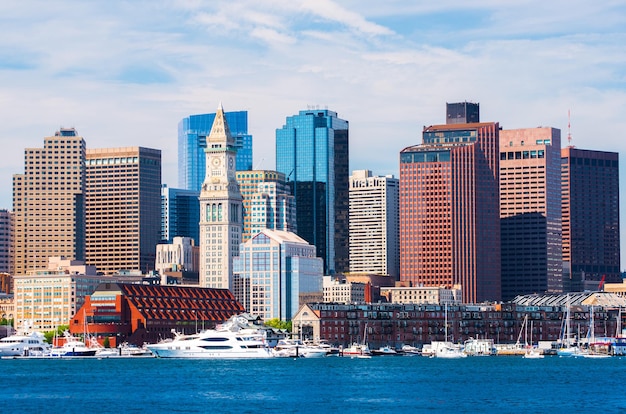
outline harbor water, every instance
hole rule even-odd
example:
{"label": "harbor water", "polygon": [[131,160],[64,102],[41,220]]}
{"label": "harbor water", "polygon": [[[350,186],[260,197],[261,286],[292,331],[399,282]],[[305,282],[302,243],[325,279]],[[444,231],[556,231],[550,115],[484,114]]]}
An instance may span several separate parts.
{"label": "harbor water", "polygon": [[313,359],[274,358],[267,360],[194,360],[149,358],[19,359],[0,359],[0,400],[3,408],[12,412],[57,413],[227,413],[401,413],[440,412],[470,413],[479,412],[506,413],[572,413],[587,412],[626,413],[626,357],[597,359],[547,357],[531,361],[520,357],[475,357],[448,360],[415,356],[383,357],[366,359],[332,357]]}

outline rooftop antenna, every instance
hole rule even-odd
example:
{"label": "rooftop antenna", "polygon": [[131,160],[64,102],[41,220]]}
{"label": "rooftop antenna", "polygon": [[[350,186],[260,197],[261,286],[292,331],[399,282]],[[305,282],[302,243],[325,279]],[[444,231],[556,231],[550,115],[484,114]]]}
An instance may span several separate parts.
{"label": "rooftop antenna", "polygon": [[568,108],[568,136],[567,134],[568,147],[572,147],[571,142],[572,138],[571,133],[571,122],[570,111]]}

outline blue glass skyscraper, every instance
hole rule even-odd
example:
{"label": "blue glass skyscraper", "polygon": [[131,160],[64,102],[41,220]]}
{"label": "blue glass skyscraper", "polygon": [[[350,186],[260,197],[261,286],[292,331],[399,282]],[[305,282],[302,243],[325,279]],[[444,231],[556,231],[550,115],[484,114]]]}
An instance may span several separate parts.
{"label": "blue glass skyscraper", "polygon": [[[206,171],[205,158],[206,138],[210,132],[215,117],[215,113],[192,115],[180,121],[178,125],[178,188],[199,191],[204,180]],[[248,134],[248,111],[238,111],[236,112],[225,112],[225,118],[230,128],[231,134],[235,140],[235,148],[237,149],[236,166],[237,171],[251,170],[253,161],[252,136]]]}
{"label": "blue glass skyscraper", "polygon": [[341,273],[349,270],[349,250],[348,246],[349,204],[348,121],[338,118],[337,113],[327,110],[303,110],[297,115],[287,117],[285,126],[276,130],[276,170],[284,174],[296,200],[297,234],[311,244],[316,246],[317,256],[323,259],[326,274]]}

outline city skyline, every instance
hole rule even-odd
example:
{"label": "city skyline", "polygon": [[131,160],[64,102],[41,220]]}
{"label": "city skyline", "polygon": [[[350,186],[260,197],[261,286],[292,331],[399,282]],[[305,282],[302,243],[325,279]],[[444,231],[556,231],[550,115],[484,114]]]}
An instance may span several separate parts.
{"label": "city skyline", "polygon": [[482,120],[497,122],[505,129],[526,128],[542,125],[561,129],[564,147],[568,144],[568,113],[571,109],[571,142],[576,148],[623,152],[626,146],[618,137],[626,122],[618,110],[626,105],[624,29],[625,8],[618,3],[592,5],[582,2],[513,1],[504,5],[488,0],[467,4],[458,0],[418,5],[347,0],[311,2],[180,2],[158,1],[147,4],[118,2],[76,4],[62,1],[47,5],[29,1],[0,4],[3,35],[0,39],[0,80],[4,86],[0,98],[5,103],[1,141],[7,155],[0,171],[0,208],[11,209],[11,176],[23,172],[23,148],[37,146],[45,135],[62,127],[77,127],[89,148],[141,146],[163,150],[163,183],[177,187],[176,125],[190,114],[213,112],[220,100],[230,110],[246,110],[249,114],[249,133],[255,137],[253,169],[274,169],[274,133],[289,115],[313,105],[329,109],[350,122],[350,171],[369,168],[375,175],[398,174],[400,150],[419,143],[423,126],[446,123],[442,113],[446,102],[472,101],[481,103]]}

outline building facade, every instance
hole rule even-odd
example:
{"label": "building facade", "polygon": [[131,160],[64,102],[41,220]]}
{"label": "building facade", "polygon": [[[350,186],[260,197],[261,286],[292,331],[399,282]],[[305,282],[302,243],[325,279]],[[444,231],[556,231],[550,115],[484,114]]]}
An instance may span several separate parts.
{"label": "building facade", "polygon": [[431,126],[423,129],[423,144],[405,148],[400,154],[400,279],[414,285],[451,287],[455,285],[462,285],[464,303],[471,303],[500,299],[500,250],[498,138],[499,128],[498,123],[474,123]]}
{"label": "building facade", "polygon": [[11,240],[12,216],[11,212],[5,209],[0,209],[0,273],[9,273],[10,269],[11,245]]}
{"label": "building facade", "polygon": [[349,270],[349,152],[348,121],[338,118],[337,113],[329,110],[302,110],[299,114],[287,117],[285,125],[276,131],[276,162],[277,170],[284,174],[296,201],[297,211],[297,227],[298,235],[317,247],[317,256],[324,259],[325,274],[341,273]]}
{"label": "building facade", "polygon": [[233,257],[238,257],[243,228],[242,196],[235,175],[235,166],[236,150],[223,109],[220,103],[207,142],[205,150],[206,160],[206,172],[200,195],[200,267],[199,282],[202,287],[232,289],[232,282],[233,276],[232,265]]}
{"label": "building facade", "polygon": [[276,171],[260,170],[252,170],[248,171],[238,171],[236,175],[243,200],[243,209],[244,221],[242,242],[246,241],[261,230],[266,228],[270,229],[296,232],[296,210],[295,201],[285,180],[285,175]]}
{"label": "building facade", "polygon": [[197,243],[199,240],[199,226],[200,216],[199,191],[171,188],[163,184],[161,190],[161,240],[171,243],[173,242],[174,237],[190,237]]}
{"label": "building facade", "polygon": [[364,303],[366,300],[366,284],[357,282],[348,282],[344,279],[338,279],[331,276],[323,276],[323,301],[327,303],[342,303],[346,304],[353,303]]}
{"label": "building facade", "polygon": [[461,102],[459,103],[446,103],[446,124],[455,124],[476,123],[480,122],[479,103]]}
{"label": "building facade", "polygon": [[456,286],[452,289],[448,289],[440,287],[410,286],[406,287],[402,286],[396,287],[385,287],[381,288],[381,296],[385,297],[389,303],[400,304],[433,304],[437,305],[452,304],[462,304],[462,294],[460,286]]}
{"label": "building facade", "polygon": [[365,273],[373,273],[391,276],[394,280],[399,280],[399,180],[392,176],[376,177],[368,170],[354,171],[350,177],[349,190],[349,232],[350,272]]}
{"label": "building facade", "polygon": [[172,244],[160,244],[156,246],[156,255],[155,270],[162,275],[167,271],[178,271],[197,272],[199,267],[199,258],[198,256],[199,250],[192,238],[186,237],[174,237]]}
{"label": "building facade", "polygon": [[33,330],[48,331],[57,329],[61,325],[68,325],[72,317],[82,305],[86,296],[91,294],[100,283],[113,280],[110,276],[98,275],[94,266],[85,265],[82,261],[69,260],[62,257],[50,257],[47,268],[33,271],[28,274],[14,276],[14,300],[15,304],[14,327],[18,330]]}
{"label": "building facade", "polygon": [[85,258],[85,142],[73,128],[61,128],[54,136],[44,138],[44,148],[25,148],[24,173],[13,175],[13,208],[14,220],[10,274],[23,275],[30,271],[47,267],[49,257],[66,256],[81,260]]}
{"label": "building facade", "polygon": [[578,149],[573,147],[568,147],[561,149],[562,192],[563,258],[566,270],[566,280],[575,284],[578,280],[584,289],[597,289],[601,280],[611,283],[619,283],[622,279],[620,269],[619,171],[618,153]]}
{"label": "building facade", "polygon": [[[199,192],[204,181],[206,169],[206,162],[204,149],[207,148],[207,139],[215,119],[216,113],[192,115],[181,120],[178,125],[178,188]],[[248,111],[237,111],[235,112],[228,112],[224,114],[234,141],[233,146],[237,151],[235,163],[237,171],[251,170],[253,160],[252,135],[248,134]]]}
{"label": "building facade", "polygon": [[500,131],[500,206],[501,230],[502,300],[511,300],[518,295],[537,293],[556,293],[563,292],[561,213],[561,147],[560,130],[548,127],[532,128]]}
{"label": "building facade", "polygon": [[241,245],[240,254],[234,261],[235,278],[233,292],[236,298],[248,312],[265,320],[276,318],[285,321],[291,320],[301,304],[301,297],[322,292],[323,261],[316,257],[316,248],[294,233],[278,230],[265,229]]}
{"label": "building facade", "polygon": [[121,148],[88,149],[86,153],[86,262],[97,267],[98,271],[107,274],[113,274],[123,269],[147,272],[154,268],[156,246],[160,240],[161,194],[161,151],[142,147],[119,147]]}

